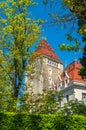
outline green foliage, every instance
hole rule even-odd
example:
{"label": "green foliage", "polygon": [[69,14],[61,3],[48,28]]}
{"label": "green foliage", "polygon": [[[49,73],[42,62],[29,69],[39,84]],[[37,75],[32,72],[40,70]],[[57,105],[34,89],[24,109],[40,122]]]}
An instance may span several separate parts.
{"label": "green foliage", "polygon": [[62,113],[68,115],[72,115],[77,114],[86,116],[86,107],[84,103],[82,102],[80,102],[76,100],[77,101],[69,101],[68,103],[64,104],[64,110],[63,108]]}
{"label": "green foliage", "polygon": [[50,114],[44,115],[46,114],[38,115],[30,115],[26,113],[21,114],[13,113],[0,113],[0,129],[3,130],[85,130],[86,128],[86,117],[84,116],[78,115],[68,116],[56,115]]}
{"label": "green foliage", "polygon": [[[84,14],[85,10],[85,5],[86,1],[85,3],[86,0],[81,1],[79,0],[63,0],[59,1],[59,0],[58,1],[56,5],[55,3],[56,3],[56,0],[55,0],[52,2],[54,6],[54,3],[55,5],[55,7],[59,8],[58,7],[58,5],[61,9],[61,12],[59,11],[55,13],[51,14],[49,14],[52,20],[52,23],[58,25],[58,24],[63,25],[65,26],[63,27],[68,27],[68,23],[70,27],[70,30],[77,29],[75,30],[77,34],[78,32],[79,34],[79,35],[83,36],[84,41],[83,39],[84,43],[86,38],[85,35],[86,31],[85,27],[86,29],[85,23],[86,25],[85,20],[86,15],[84,15],[85,13]],[[60,51],[61,50],[76,51],[81,51],[81,49],[82,47],[80,42],[78,38],[74,38],[71,33],[71,36],[70,33],[68,34],[66,34],[67,41],[68,39],[70,42],[70,44],[65,43],[61,43],[59,46]],[[76,27],[75,29],[77,22],[79,26],[78,30]],[[82,24],[79,23],[83,22],[82,23]]]}
{"label": "green foliage", "polygon": [[64,43],[63,43],[59,45],[59,49],[65,51],[63,50],[72,51],[79,51],[80,50],[79,47],[79,43],[73,44],[75,45],[71,45]]}
{"label": "green foliage", "polygon": [[79,33],[84,35],[82,37],[84,42],[86,42],[86,12],[85,14],[86,6],[86,0],[81,0],[83,1],[79,0],[74,1],[76,0],[63,0],[63,3],[68,6],[68,7],[73,14],[77,17],[78,21],[79,29]]}
{"label": "green foliage", "polygon": [[85,80],[86,78],[86,44],[83,49],[83,54],[81,59],[80,57],[80,62],[82,65],[81,69],[80,70],[80,74]]}
{"label": "green foliage", "polygon": [[[78,30],[79,34],[81,34],[83,42],[85,42],[86,43],[86,12],[85,14],[86,8],[86,0],[81,0],[83,1],[79,0],[74,1],[76,0],[63,0],[64,4],[67,5],[68,5],[68,7],[72,13],[76,16],[78,20],[78,24],[79,28]],[[80,71],[80,75],[82,75],[82,77],[86,77],[86,61],[85,63],[86,59],[86,45],[85,45],[83,49],[83,55],[81,59],[80,60],[81,65],[82,63],[82,67]]]}
{"label": "green foliage", "polygon": [[42,0],[43,5],[47,5],[49,2],[50,6],[51,8],[52,6],[52,2],[53,4],[54,0]]}
{"label": "green foliage", "polygon": [[[34,45],[34,42],[38,40],[39,35],[40,31],[40,27],[38,26],[38,22],[32,19],[30,15],[29,8],[37,3],[34,2],[34,0],[16,0],[18,1],[12,0],[1,0],[0,3],[0,50],[3,56],[2,63],[0,63],[2,67],[2,68],[0,67],[1,70],[3,67],[3,74],[8,80],[6,79],[5,81],[3,77],[1,77],[1,79],[3,82],[3,87],[4,85],[4,81],[6,84],[5,86],[8,86],[9,82],[12,88],[12,92],[15,97],[17,97],[20,89],[22,85],[22,81],[24,77],[24,73],[27,72],[28,68],[27,67],[31,53],[30,55],[30,47]],[[1,85],[1,81],[0,83]]]}
{"label": "green foliage", "polygon": [[65,120],[65,126],[64,130],[85,130],[86,128],[86,123],[85,119],[86,117],[84,116],[79,115],[76,115],[72,116],[68,116]]}
{"label": "green foliage", "polygon": [[46,5],[48,4],[48,0],[43,0],[43,4]]}
{"label": "green foliage", "polygon": [[81,0],[83,1],[77,0],[78,1],[72,0],[63,0],[63,3],[68,6],[68,7],[72,13],[73,14],[77,17],[78,21],[79,30],[78,28],[79,31],[78,31],[82,36],[83,41],[86,42],[86,20],[85,22],[86,16],[85,10],[86,8],[86,0]]}
{"label": "green foliage", "polygon": [[59,112],[61,107],[60,105],[63,95],[63,93],[62,92],[54,91],[47,91],[49,92],[45,92],[42,94],[34,95],[33,93],[30,95],[28,95],[28,93],[24,95],[24,99],[23,97],[21,101],[24,103],[20,106],[19,111],[22,112],[27,112],[31,114],[51,114],[58,113],[58,110]]}
{"label": "green foliage", "polygon": [[67,41],[68,39],[70,42],[74,42],[74,45],[70,45],[70,44],[63,43],[59,45],[59,49],[62,50],[75,51],[80,51],[79,47],[81,44],[81,43],[77,41],[79,40],[75,38],[68,34],[66,34]]}
{"label": "green foliage", "polygon": [[14,111],[16,106],[15,98],[13,96],[12,98],[11,88],[12,90],[11,86],[11,82],[8,74],[9,73],[9,69],[10,69],[7,65],[6,63],[5,65],[5,62],[6,60],[1,51],[0,52],[0,111]]}

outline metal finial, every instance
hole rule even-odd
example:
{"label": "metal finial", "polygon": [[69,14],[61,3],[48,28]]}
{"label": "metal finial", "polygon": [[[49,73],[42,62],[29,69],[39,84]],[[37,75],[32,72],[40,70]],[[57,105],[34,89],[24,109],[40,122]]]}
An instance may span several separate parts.
{"label": "metal finial", "polygon": [[74,56],[74,61],[77,61],[77,55],[75,51]]}

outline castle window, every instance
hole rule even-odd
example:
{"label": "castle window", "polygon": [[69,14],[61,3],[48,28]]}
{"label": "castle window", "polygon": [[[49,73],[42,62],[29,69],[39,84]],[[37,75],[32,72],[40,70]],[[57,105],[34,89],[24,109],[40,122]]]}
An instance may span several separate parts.
{"label": "castle window", "polygon": [[46,62],[48,65],[58,68],[60,68],[60,64],[56,63],[57,62],[52,61],[49,59],[47,59]]}
{"label": "castle window", "polygon": [[55,65],[58,67],[58,64]]}
{"label": "castle window", "polygon": [[62,87],[62,81],[60,75],[58,75],[58,79],[57,80],[58,84],[58,88]]}
{"label": "castle window", "polygon": [[52,79],[53,78],[49,77],[49,81],[52,81]]}
{"label": "castle window", "polygon": [[52,67],[54,64],[54,62],[52,62]]}
{"label": "castle window", "polygon": [[58,68],[60,68],[60,64],[58,64]]}
{"label": "castle window", "polygon": [[49,67],[48,71],[51,76],[52,74],[52,69],[50,68]]}
{"label": "castle window", "polygon": [[55,90],[55,85],[53,81],[51,89],[52,91]]}
{"label": "castle window", "polygon": [[66,95],[66,100],[68,103],[69,99],[69,95]]}
{"label": "castle window", "polygon": [[49,61],[49,64],[51,64],[51,61]]}
{"label": "castle window", "polygon": [[52,79],[53,78],[49,77],[49,83],[52,84]]}
{"label": "castle window", "polygon": [[82,100],[84,103],[85,105],[86,103],[86,93],[82,93]]}
{"label": "castle window", "polygon": [[48,64],[48,59],[46,57],[46,64]]}
{"label": "castle window", "polygon": [[62,70],[63,70],[63,65],[60,65]]}
{"label": "castle window", "polygon": [[66,71],[64,73],[64,77],[65,87],[67,87],[69,82],[69,77]]}

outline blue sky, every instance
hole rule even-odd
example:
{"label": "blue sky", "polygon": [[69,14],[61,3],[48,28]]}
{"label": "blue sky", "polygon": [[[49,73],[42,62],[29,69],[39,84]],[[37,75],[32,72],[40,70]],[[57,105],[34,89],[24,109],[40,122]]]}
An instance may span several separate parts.
{"label": "blue sky", "polygon": [[[64,43],[73,44],[68,41],[67,40],[65,36],[65,34],[69,32],[70,29],[71,31],[70,26],[71,26],[70,24],[66,26],[68,27],[66,28],[65,28],[61,25],[56,25],[58,26],[47,24],[46,26],[45,24],[42,28],[42,34],[45,38],[46,36],[46,39],[55,52],[64,64],[64,68],[66,66],[72,62],[76,59],[78,60],[80,56],[81,58],[81,54],[80,52],[76,53],[74,52],[62,51],[58,49],[58,45],[62,43]],[[33,7],[34,8],[31,8],[32,13],[32,17],[35,19],[39,19],[39,18],[43,20],[49,20],[50,22],[50,18],[48,14],[48,13],[52,12],[51,13],[55,11],[55,7],[58,13],[59,9],[60,11],[61,9],[62,8],[54,5],[54,8],[49,8],[48,4],[47,6],[43,6],[42,1],[42,0],[41,1],[37,0],[35,1],[38,1],[38,5]],[[78,37],[80,36],[77,36],[74,30],[72,32],[74,36]]]}

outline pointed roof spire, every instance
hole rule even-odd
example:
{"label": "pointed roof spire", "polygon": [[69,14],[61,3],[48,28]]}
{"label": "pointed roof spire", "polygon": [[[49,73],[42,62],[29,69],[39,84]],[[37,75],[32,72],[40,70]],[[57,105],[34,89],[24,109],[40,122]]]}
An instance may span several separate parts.
{"label": "pointed roof spire", "polygon": [[74,56],[74,61],[77,61],[77,55],[75,51]]}
{"label": "pointed roof spire", "polygon": [[44,40],[48,39],[45,37],[45,31],[42,25],[41,28],[41,39],[46,39]]}
{"label": "pointed roof spire", "polygon": [[48,42],[44,39],[42,39],[42,40],[38,46],[36,50],[36,52],[49,57],[58,61],[58,62],[62,63],[58,56],[56,54],[50,46]]}

